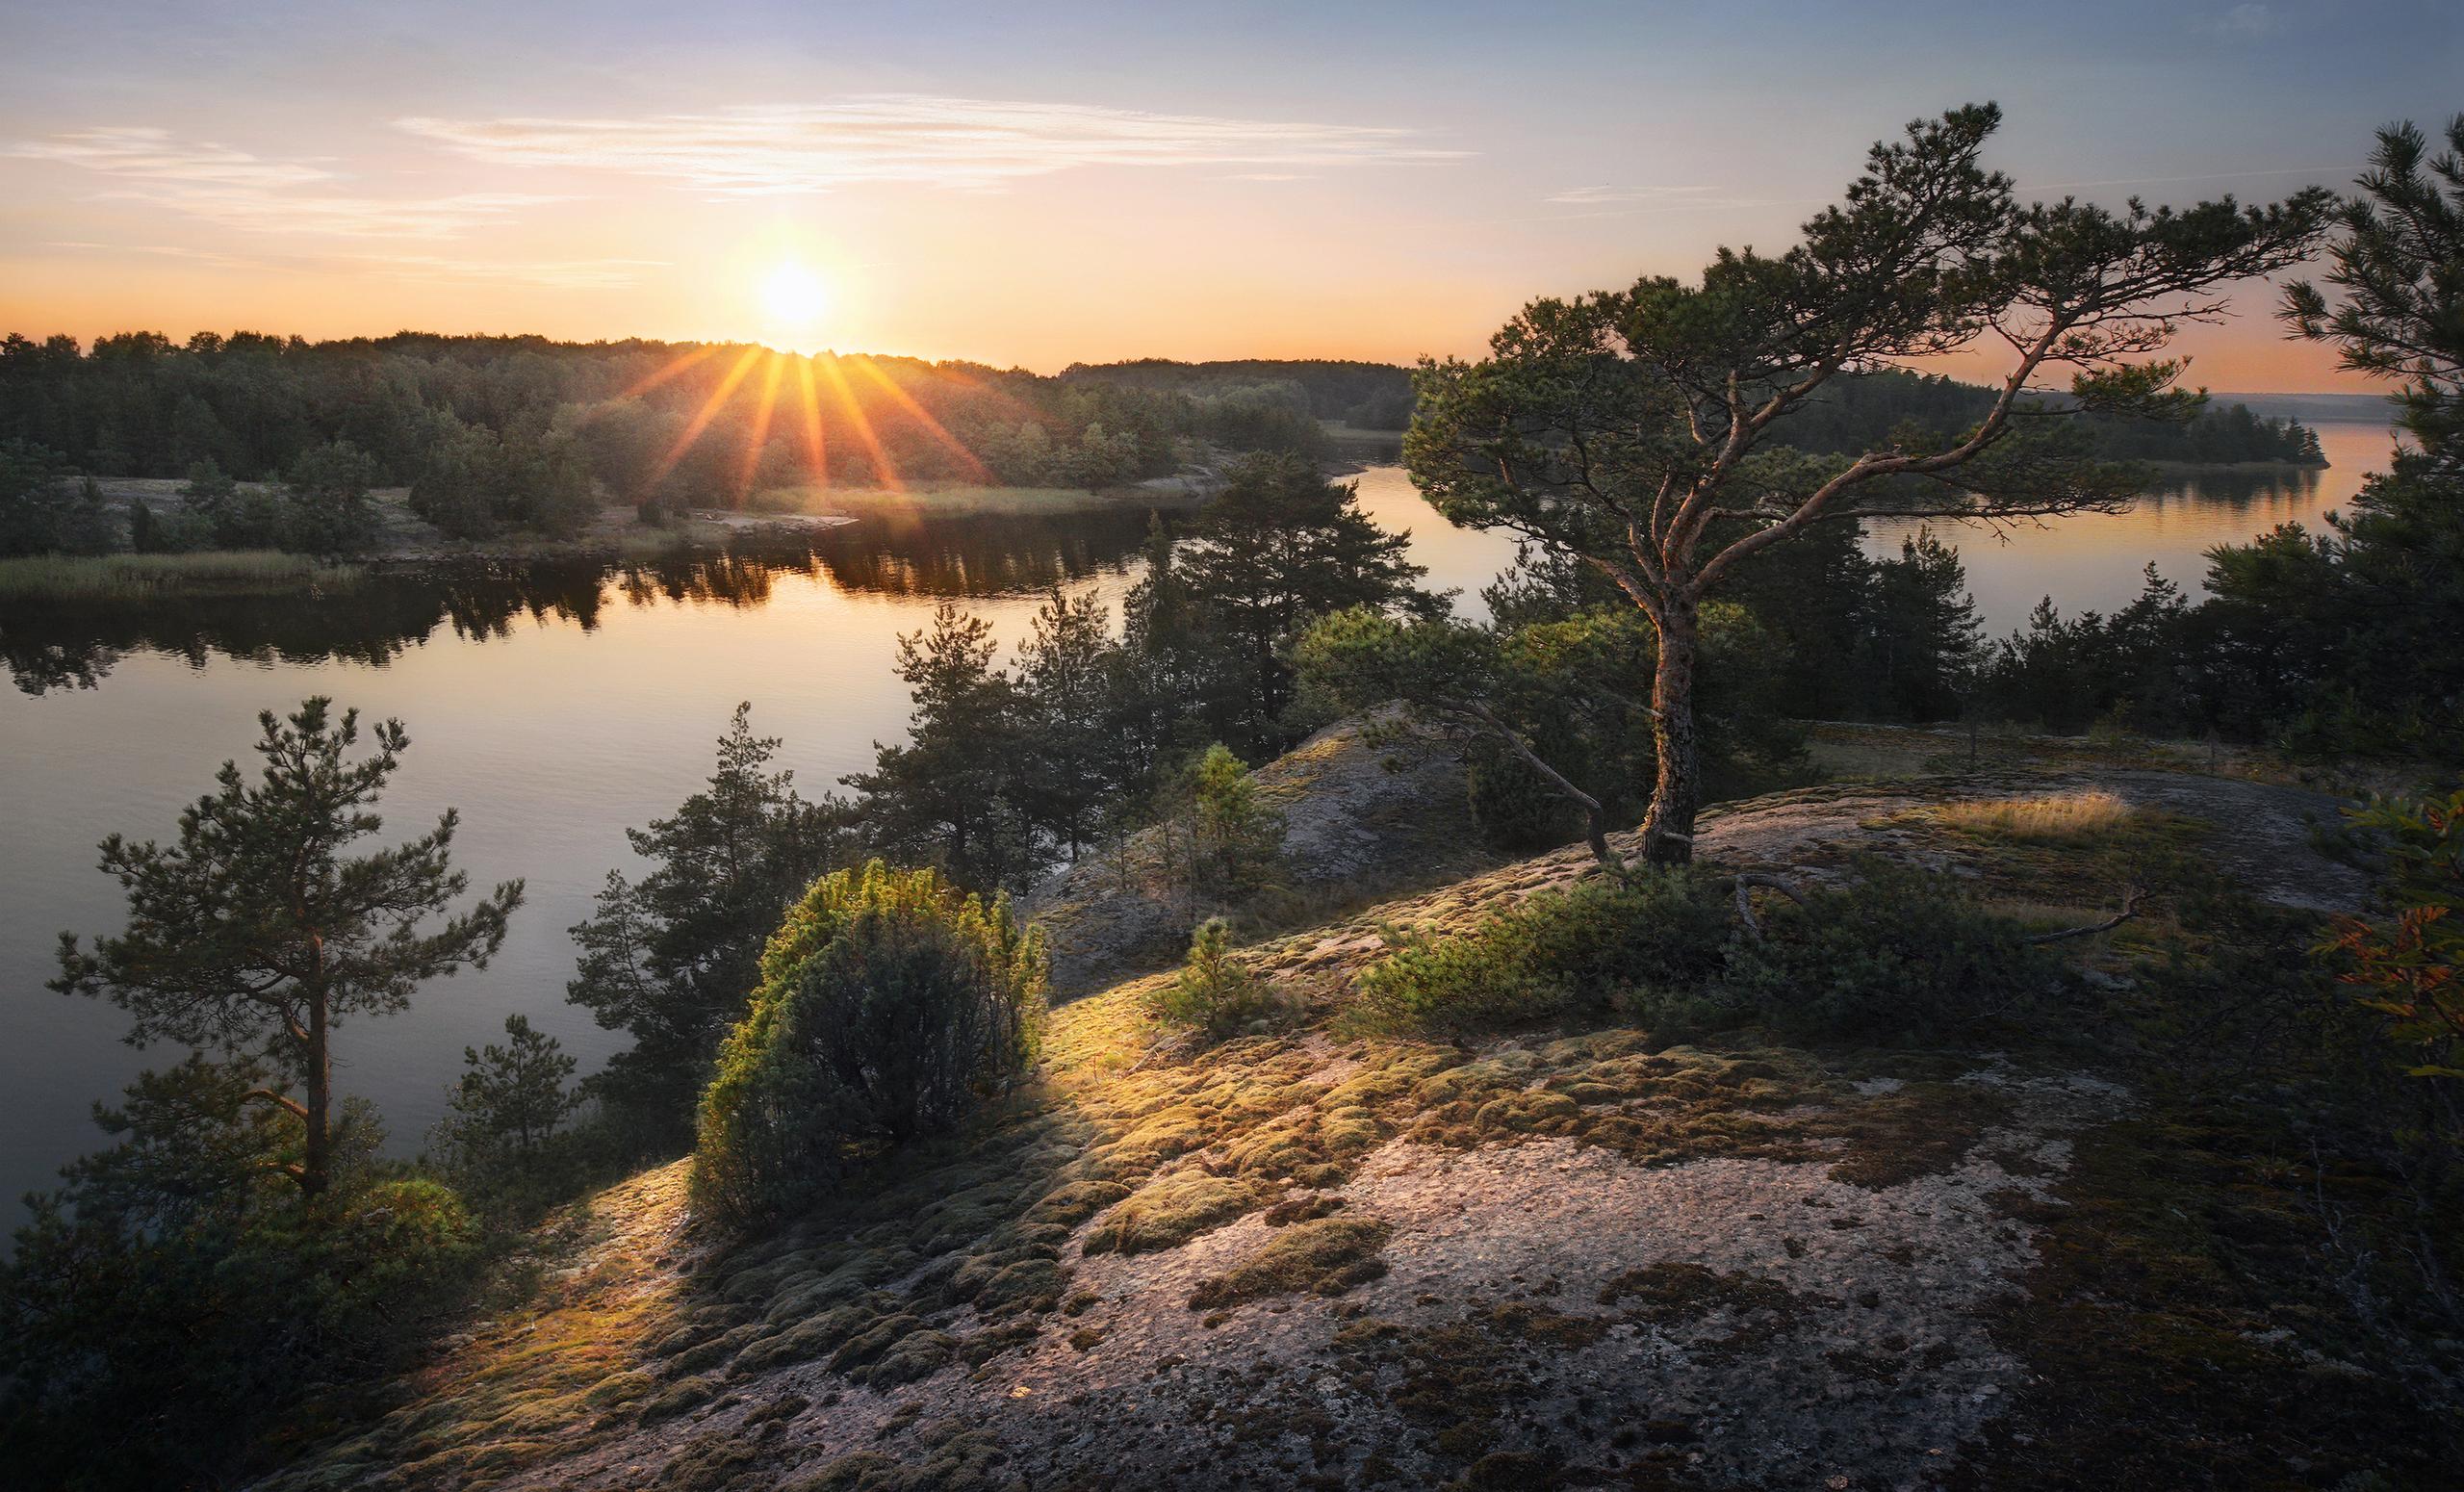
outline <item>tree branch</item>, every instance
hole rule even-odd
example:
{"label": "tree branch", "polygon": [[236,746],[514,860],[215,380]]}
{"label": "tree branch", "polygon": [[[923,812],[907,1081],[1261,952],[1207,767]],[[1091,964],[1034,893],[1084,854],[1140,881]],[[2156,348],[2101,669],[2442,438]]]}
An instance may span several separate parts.
{"label": "tree branch", "polygon": [[2054,931],[2029,937],[2023,940],[2031,944],[2044,944],[2112,930],[2139,915],[2147,892],[2143,888],[2133,885],[2125,890],[2123,907],[2118,913],[2102,922]]}

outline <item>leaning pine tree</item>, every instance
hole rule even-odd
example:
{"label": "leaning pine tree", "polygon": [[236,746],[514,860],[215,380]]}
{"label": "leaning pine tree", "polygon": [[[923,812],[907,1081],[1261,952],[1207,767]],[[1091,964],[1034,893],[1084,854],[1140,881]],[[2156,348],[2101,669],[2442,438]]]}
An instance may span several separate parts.
{"label": "leaning pine tree", "polygon": [[[2009,179],[1978,164],[2000,112],[1987,103],[1910,125],[1905,141],[1878,144],[1842,201],[1806,223],[1803,243],[1777,258],[1723,248],[1696,284],[1651,276],[1623,291],[1533,302],[1495,336],[1487,359],[1424,364],[1406,455],[1415,481],[1448,519],[1467,527],[1508,529],[1599,568],[1647,615],[1658,638],[1649,698],[1657,766],[1642,838],[1647,859],[1664,863],[1688,860],[1700,792],[1694,693],[1702,605],[1742,563],[1820,525],[1878,517],[1989,522],[2117,508],[2134,494],[2136,473],[2090,458],[2076,417],[2090,411],[2181,419],[2200,399],[2176,387],[2184,362],[2156,358],[2181,323],[2222,315],[2221,286],[2295,265],[2320,237],[2334,202],[2316,188],[2268,207],[2239,207],[2230,197],[2182,210],[2017,203]],[[1964,431],[1902,430],[1855,454],[1810,455],[1787,445],[1788,422],[1840,379],[1983,347],[2003,363],[1997,398],[1980,422]],[[2061,406],[2030,397],[2048,373],[2072,373]]]}

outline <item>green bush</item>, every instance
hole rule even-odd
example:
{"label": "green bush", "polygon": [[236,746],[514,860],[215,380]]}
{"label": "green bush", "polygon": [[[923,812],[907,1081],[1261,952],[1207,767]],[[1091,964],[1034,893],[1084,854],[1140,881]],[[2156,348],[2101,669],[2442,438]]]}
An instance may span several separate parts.
{"label": "green bush", "polygon": [[702,1098],[692,1189],[696,1205],[738,1226],[801,1207],[855,1168],[922,1134],[947,1128],[1032,1062],[1042,1008],[1046,962],[1039,934],[1016,928],[1005,900],[962,899],[934,870],[892,872],[877,862],[819,878],[788,914],[762,956],[762,978],[746,1016],[722,1044],[715,1076]]}
{"label": "green bush", "polygon": [[1713,883],[1689,871],[1642,868],[1622,877],[1597,877],[1561,891],[1540,891],[1467,933],[1449,937],[1409,936],[1359,979],[1362,1012],[1372,1025],[1385,1029],[1456,1033],[1604,1012],[1625,993],[1639,989],[1687,990],[1716,982],[1723,966],[1729,916]]}
{"label": "green bush", "polygon": [[1183,970],[1172,984],[1161,988],[1150,998],[1151,1007],[1167,1020],[1196,1028],[1212,1038],[1224,1038],[1274,1014],[1275,1003],[1270,987],[1243,965],[1231,950],[1228,925],[1220,916],[1207,919],[1195,931]]}
{"label": "green bush", "polygon": [[[2386,835],[2389,866],[2385,894],[2396,914],[2377,921],[2343,915],[2316,951],[2335,958],[2339,982],[2354,991],[2363,1007],[2385,1018],[2385,1036],[2403,1055],[2407,1075],[2441,1084],[2464,1083],[2464,924],[2453,915],[2464,903],[2464,786],[2442,798],[2380,801],[2348,814],[2355,825]],[[2439,1106],[2451,1116],[2456,1112],[2452,1101]]]}
{"label": "green bush", "polygon": [[1875,862],[1838,888],[1810,888],[1803,906],[1782,901],[1768,912],[1759,939],[1738,927],[1717,879],[1696,871],[1642,869],[1533,895],[1464,935],[1408,938],[1359,978],[1359,1012],[1373,1028],[1447,1036],[1622,1011],[1636,1023],[1661,1030],[1704,1030],[1757,1024],[1799,1038],[1920,1039],[2021,1010],[2056,982],[2063,965],[2055,955],[2028,943],[2016,924],[1989,913],[1950,878]]}
{"label": "green bush", "polygon": [[1765,939],[1733,942],[1721,1003],[1729,1012],[1790,1035],[1887,1039],[1930,1038],[1985,1020],[2021,1014],[2059,980],[2064,965],[2057,955],[2029,943],[2017,923],[1987,911],[1957,879],[1875,860],[1861,864],[1845,886],[1810,889],[1802,906],[1781,901],[1768,914]]}

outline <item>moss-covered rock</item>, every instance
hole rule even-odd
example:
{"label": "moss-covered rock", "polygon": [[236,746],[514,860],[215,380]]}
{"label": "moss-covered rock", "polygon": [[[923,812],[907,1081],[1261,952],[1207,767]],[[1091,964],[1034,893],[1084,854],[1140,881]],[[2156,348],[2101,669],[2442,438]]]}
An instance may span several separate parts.
{"label": "moss-covered rock", "polygon": [[1258,1191],[1245,1180],[1188,1170],[1160,1179],[1128,1196],[1100,1218],[1089,1232],[1083,1248],[1087,1253],[1136,1253],[1175,1248],[1257,1207],[1262,1199]]}
{"label": "moss-covered rock", "polygon": [[1386,1273],[1374,1256],[1394,1231],[1388,1223],[1373,1218],[1343,1216],[1294,1222],[1278,1231],[1254,1253],[1225,1273],[1201,1282],[1190,1297],[1193,1309],[1215,1309],[1272,1296],[1307,1290],[1331,1297]]}

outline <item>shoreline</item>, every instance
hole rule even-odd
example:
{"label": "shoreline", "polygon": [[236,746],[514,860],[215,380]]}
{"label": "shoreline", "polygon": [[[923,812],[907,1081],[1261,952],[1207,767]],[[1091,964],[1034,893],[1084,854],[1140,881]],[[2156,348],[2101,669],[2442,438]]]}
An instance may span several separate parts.
{"label": "shoreline", "polygon": [[2332,469],[2332,463],[2324,459],[2314,462],[2267,460],[2206,462],[2150,459],[2142,458],[2133,463],[2166,475],[2231,474],[2276,475],[2323,472]]}

